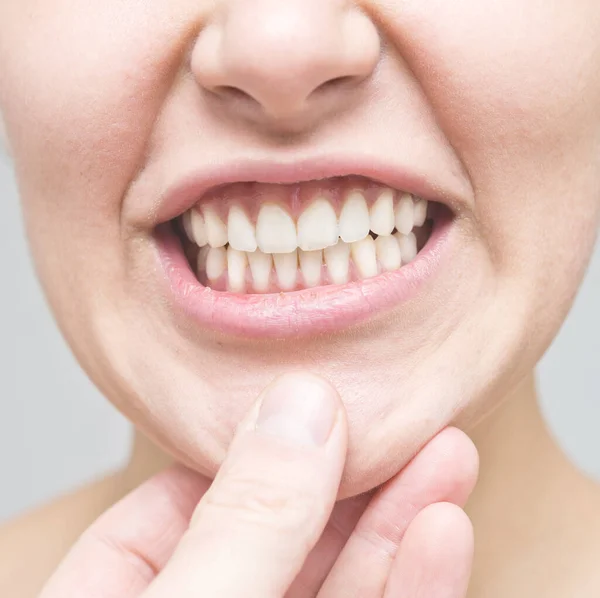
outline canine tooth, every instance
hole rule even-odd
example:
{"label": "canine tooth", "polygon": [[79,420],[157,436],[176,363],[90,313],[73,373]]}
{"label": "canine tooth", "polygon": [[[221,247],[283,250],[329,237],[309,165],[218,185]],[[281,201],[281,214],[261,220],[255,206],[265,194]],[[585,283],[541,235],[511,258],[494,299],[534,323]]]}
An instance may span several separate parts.
{"label": "canine tooth", "polygon": [[394,206],[394,193],[390,188],[381,193],[370,209],[370,230],[377,235],[391,235],[395,225]]}
{"label": "canine tooth", "polygon": [[229,247],[227,251],[228,290],[235,293],[241,293],[245,291],[246,287],[246,276],[247,258],[245,252]]}
{"label": "canine tooth", "polygon": [[189,241],[195,243],[195,240],[191,220],[192,216],[192,212],[193,211],[189,210],[182,215],[182,224],[187,237]]}
{"label": "canine tooth", "polygon": [[295,250],[297,246],[296,226],[288,212],[278,205],[274,204],[266,204],[261,207],[257,220],[256,237],[258,246],[262,252],[275,254],[284,253],[289,253]]}
{"label": "canine tooth", "polygon": [[301,271],[303,276],[304,282],[307,287],[314,287],[319,285],[321,281],[323,258],[323,251],[319,250],[306,252],[301,250],[299,252],[299,259]]}
{"label": "canine tooth", "polygon": [[411,195],[407,194],[403,194],[400,199],[396,208],[396,214],[395,219],[396,229],[401,233],[406,235],[410,233],[414,226],[414,203]]}
{"label": "canine tooth", "polygon": [[338,229],[336,213],[330,202],[324,198],[319,198],[311,203],[300,216],[298,220],[298,247],[305,251],[319,250],[334,245],[338,239]]}
{"label": "canine tooth", "polygon": [[227,228],[219,216],[214,209],[208,206],[203,207],[204,217],[204,221],[206,232],[206,237],[209,245],[214,248],[222,247],[226,245],[228,241]]}
{"label": "canine tooth", "polygon": [[398,270],[401,266],[401,251],[397,241],[393,236],[387,235],[389,236],[379,236],[375,241],[377,258],[383,270],[388,271]]}
{"label": "canine tooth", "polygon": [[324,259],[329,272],[330,281],[334,284],[347,284],[349,277],[349,267],[350,245],[340,240],[337,244],[324,250]]}
{"label": "canine tooth", "polygon": [[427,217],[427,212],[428,204],[427,200],[423,199],[418,199],[414,205],[414,224],[416,227],[420,227],[424,225]]}
{"label": "canine tooth", "polygon": [[222,246],[217,248],[211,248],[208,252],[206,264],[206,274],[209,280],[213,281],[219,279],[225,271],[227,263],[227,252]]}
{"label": "canine tooth", "polygon": [[204,219],[201,213],[195,209],[190,210],[190,217],[189,224],[192,234],[191,240],[195,242],[200,247],[207,245],[207,233]]}
{"label": "canine tooth", "polygon": [[278,279],[279,287],[283,290],[292,290],[296,287],[298,263],[297,255],[297,251],[295,251],[288,253],[278,253],[273,255],[274,264]]}
{"label": "canine tooth", "polygon": [[266,254],[259,250],[247,254],[250,269],[253,281],[253,289],[257,292],[264,293],[269,289],[271,272],[273,265],[273,260],[271,254]]}
{"label": "canine tooth", "polygon": [[365,239],[351,244],[351,249],[352,257],[361,278],[368,278],[376,276],[378,272],[375,241],[372,237],[368,236]]}
{"label": "canine tooth", "polygon": [[234,205],[230,208],[228,218],[228,238],[230,246],[240,251],[253,252],[257,249],[257,244],[254,226],[249,219],[244,210],[241,206]]}
{"label": "canine tooth", "polygon": [[199,250],[197,260],[197,270],[199,274],[204,273],[206,269],[208,254],[211,249],[209,246],[206,245]]}
{"label": "canine tooth", "polygon": [[417,254],[417,242],[415,234],[411,232],[407,236],[397,232],[394,236],[397,238],[398,244],[400,248],[402,259],[402,264],[406,264],[414,260]]}
{"label": "canine tooth", "polygon": [[342,208],[340,216],[339,228],[340,236],[344,242],[350,243],[358,241],[365,238],[369,234],[370,226],[369,212],[367,204],[363,194],[359,191],[353,191],[348,196]]}

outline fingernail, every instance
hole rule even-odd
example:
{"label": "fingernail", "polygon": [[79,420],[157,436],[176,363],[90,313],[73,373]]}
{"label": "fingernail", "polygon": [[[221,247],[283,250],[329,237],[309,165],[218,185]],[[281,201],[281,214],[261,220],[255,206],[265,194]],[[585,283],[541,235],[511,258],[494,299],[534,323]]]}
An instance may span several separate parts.
{"label": "fingernail", "polygon": [[335,421],[339,403],[334,389],[320,377],[304,374],[287,374],[276,380],[265,392],[256,424],[256,432],[277,437],[301,446],[323,446],[329,437]]}

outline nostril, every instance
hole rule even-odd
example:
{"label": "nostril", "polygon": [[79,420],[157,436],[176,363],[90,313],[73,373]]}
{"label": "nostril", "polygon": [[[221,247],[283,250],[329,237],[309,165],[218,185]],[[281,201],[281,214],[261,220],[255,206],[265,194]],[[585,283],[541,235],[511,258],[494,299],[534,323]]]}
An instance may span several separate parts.
{"label": "nostril", "polygon": [[355,80],[355,76],[340,76],[328,80],[316,87],[310,95],[320,95],[327,92],[347,86],[351,85]]}
{"label": "nostril", "polygon": [[254,101],[254,99],[251,95],[239,88],[234,86],[226,85],[214,86],[211,91],[215,94],[219,96],[224,99],[238,100],[242,100],[246,101],[250,100]]}

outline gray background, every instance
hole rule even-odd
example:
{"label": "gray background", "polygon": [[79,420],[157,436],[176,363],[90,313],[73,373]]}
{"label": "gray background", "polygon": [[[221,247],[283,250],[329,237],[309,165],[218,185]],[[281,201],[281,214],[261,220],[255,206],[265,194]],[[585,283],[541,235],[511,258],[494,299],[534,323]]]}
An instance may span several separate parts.
{"label": "gray background", "polygon": [[[103,399],[80,370],[55,327],[33,274],[24,239],[15,187],[11,172],[0,156],[0,219],[4,224],[4,231],[0,238],[0,272],[4,272],[0,300],[0,471],[1,477],[0,520],[13,516],[126,463],[132,433],[124,419]],[[567,453],[587,472],[600,478],[600,340],[600,249],[599,245],[578,301],[559,337],[540,365],[540,374],[543,408],[549,422]]]}

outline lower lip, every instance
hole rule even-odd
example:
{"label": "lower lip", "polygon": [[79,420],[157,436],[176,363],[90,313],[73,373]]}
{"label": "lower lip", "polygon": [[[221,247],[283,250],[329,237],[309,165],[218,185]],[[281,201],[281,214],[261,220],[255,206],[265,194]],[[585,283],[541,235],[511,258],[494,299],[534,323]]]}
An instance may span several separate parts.
{"label": "lower lip", "polygon": [[450,218],[436,222],[425,246],[413,261],[396,271],[344,285],[332,285],[292,292],[273,294],[237,294],[215,291],[199,283],[183,253],[180,241],[169,225],[160,226],[157,232],[158,255],[177,309],[182,309],[186,315],[207,329],[225,334],[248,338],[284,338],[315,335],[339,331],[365,321],[385,311],[417,297],[424,284],[435,277],[445,257],[449,252],[454,220]]}

